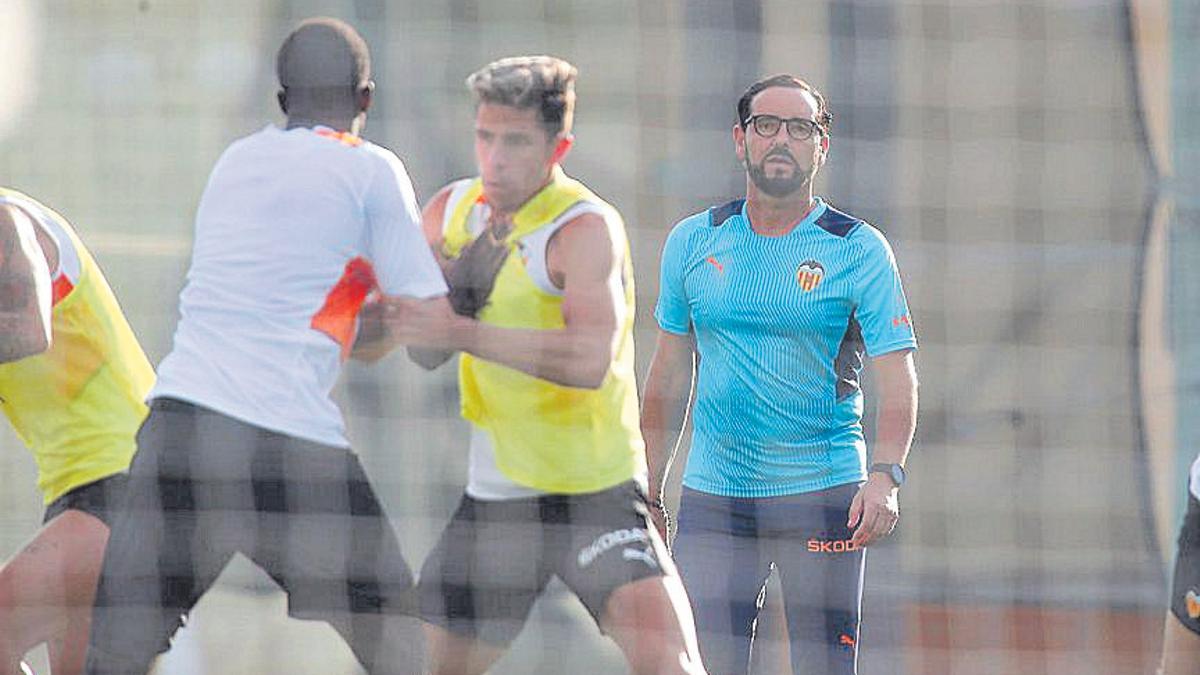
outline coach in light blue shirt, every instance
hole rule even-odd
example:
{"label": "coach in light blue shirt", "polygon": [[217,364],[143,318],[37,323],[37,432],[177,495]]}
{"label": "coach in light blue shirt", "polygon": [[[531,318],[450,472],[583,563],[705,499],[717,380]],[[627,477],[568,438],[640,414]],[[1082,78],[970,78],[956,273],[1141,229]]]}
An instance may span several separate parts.
{"label": "coach in light blue shirt", "polygon": [[[663,250],[660,293],[655,313],[660,332],[645,388],[642,424],[659,527],[665,529],[660,489],[685,419],[693,377],[696,381],[693,442],[684,474],[675,557],[694,605],[704,663],[712,675],[747,672],[756,600],[772,567],[777,568],[783,588],[794,675],[855,674],[865,546],[890,533],[898,519],[898,492],[916,420],[915,335],[894,257],[885,237],[872,226],[815,198],[811,184],[829,152],[831,116],[821,93],[797,77],[780,75],[754,83],[739,100],[733,135],[736,152],[747,170],[747,197],[688,217],[674,227]],[[878,424],[870,467],[861,422],[864,400],[858,377],[868,356],[875,371],[879,400]]]}

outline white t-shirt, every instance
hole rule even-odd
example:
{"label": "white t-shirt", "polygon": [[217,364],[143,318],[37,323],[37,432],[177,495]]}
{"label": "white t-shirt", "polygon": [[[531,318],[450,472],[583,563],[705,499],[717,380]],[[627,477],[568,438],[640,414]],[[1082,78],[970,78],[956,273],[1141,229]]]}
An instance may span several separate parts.
{"label": "white t-shirt", "polygon": [[[352,340],[359,303],[346,299],[348,263],[360,257],[371,264],[381,291],[425,298],[447,293],[445,282],[422,233],[414,190],[403,164],[391,151],[323,127],[284,130],[270,126],[231,145],[217,161],[198,207],[192,264],[180,300],[180,317],[172,350],[158,367],[158,380],[149,397],[172,397],[192,402],[260,427],[328,445],[348,447],[342,415],[330,395]],[[348,332],[327,330],[330,324],[350,327]]]}

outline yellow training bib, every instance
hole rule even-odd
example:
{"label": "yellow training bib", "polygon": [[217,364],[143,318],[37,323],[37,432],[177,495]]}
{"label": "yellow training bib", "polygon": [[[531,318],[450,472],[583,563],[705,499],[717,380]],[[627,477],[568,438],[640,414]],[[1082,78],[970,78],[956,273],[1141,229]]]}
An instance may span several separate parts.
{"label": "yellow training bib", "polygon": [[[635,312],[632,267],[626,238],[623,268],[626,314],[614,360],[601,387],[595,390],[558,385],[511,368],[464,353],[460,359],[459,374],[463,417],[488,431],[494,446],[497,467],[512,481],[543,491],[564,494],[596,492],[628,480],[645,469],[644,446],[640,432],[632,331]],[[526,258],[517,250],[520,240],[552,224],[570,208],[585,203],[604,216],[617,236],[625,238],[624,226],[616,210],[556,167],[551,183],[532,198],[513,216],[513,231],[506,240],[512,251],[499,273],[488,305],[479,313],[478,320],[501,327],[550,330],[563,328],[562,298],[537,286],[526,269]],[[472,211],[481,206],[482,184],[477,178],[448,205],[443,252],[453,259],[473,238],[468,224]]]}

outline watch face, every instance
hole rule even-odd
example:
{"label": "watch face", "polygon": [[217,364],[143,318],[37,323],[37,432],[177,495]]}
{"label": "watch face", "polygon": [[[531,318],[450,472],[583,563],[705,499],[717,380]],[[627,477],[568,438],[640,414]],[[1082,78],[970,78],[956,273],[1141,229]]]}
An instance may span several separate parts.
{"label": "watch face", "polygon": [[871,471],[887,474],[892,481],[894,485],[898,487],[903,484],[905,477],[903,467],[898,464],[889,464],[879,463],[871,466]]}

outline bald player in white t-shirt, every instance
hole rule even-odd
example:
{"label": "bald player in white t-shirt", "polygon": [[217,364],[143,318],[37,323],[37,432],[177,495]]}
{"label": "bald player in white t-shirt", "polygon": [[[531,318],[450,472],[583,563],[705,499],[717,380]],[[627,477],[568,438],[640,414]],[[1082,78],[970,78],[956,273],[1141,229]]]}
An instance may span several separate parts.
{"label": "bald player in white t-shirt", "polygon": [[304,21],[286,40],[278,53],[279,102],[289,119],[286,128],[269,127],[233,143],[216,163],[196,214],[193,260],[180,301],[180,318],[172,350],[162,362],[130,475],[128,494],[116,517],[99,585],[86,673],[144,673],[234,553],[241,552],[265,570],[289,594],[288,611],[293,617],[326,620],[343,636],[364,668],[371,673],[420,673],[422,644],[414,620],[413,580],[394,533],[346,438],[342,415],[329,395],[347,356],[379,357],[393,345],[385,334],[367,354],[354,352],[360,309],[376,295],[408,295],[444,303],[447,287],[421,232],[416,199],[402,162],[392,153],[358,137],[373,92],[366,44],[350,26],[332,19]]}

